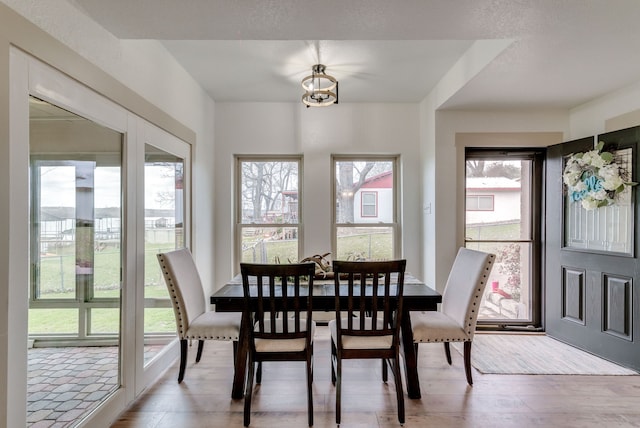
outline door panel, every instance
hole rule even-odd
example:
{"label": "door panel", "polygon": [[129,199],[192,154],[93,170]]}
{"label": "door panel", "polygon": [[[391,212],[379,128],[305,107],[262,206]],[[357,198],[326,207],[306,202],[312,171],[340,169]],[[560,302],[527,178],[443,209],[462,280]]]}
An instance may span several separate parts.
{"label": "door panel", "polygon": [[[565,159],[572,153],[585,152],[594,148],[595,141],[605,142],[604,151],[615,151],[631,148],[633,153],[631,162],[633,177],[637,181],[637,145],[640,138],[640,128],[631,128],[625,130],[599,135],[596,141],[591,137],[561,144],[550,147],[547,153],[546,190],[546,259],[545,328],[549,335],[615,362],[636,369],[640,369],[640,342],[633,338],[639,332],[640,304],[637,290],[639,266],[635,244],[638,232],[633,220],[637,207],[636,188],[632,190],[630,215],[631,221],[623,215],[612,215],[618,212],[618,207],[605,207],[587,211],[576,205],[581,203],[568,201],[562,178]],[[573,225],[577,221],[583,221],[583,235],[587,238],[583,247],[578,239],[578,245],[572,247],[570,238],[578,236],[566,231],[577,230]]]}

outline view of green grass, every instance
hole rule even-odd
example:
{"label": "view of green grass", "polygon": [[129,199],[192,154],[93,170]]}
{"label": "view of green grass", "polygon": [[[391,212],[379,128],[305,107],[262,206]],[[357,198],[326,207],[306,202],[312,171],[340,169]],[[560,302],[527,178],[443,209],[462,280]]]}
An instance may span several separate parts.
{"label": "view of green grass", "polygon": [[[75,300],[75,250],[73,246],[57,248],[56,254],[50,254],[42,259],[40,267],[40,298],[46,300],[54,299]],[[338,255],[331,258],[338,259],[359,256],[369,259],[387,259],[391,257],[392,240],[391,233],[364,233],[341,237],[338,241]],[[54,333],[75,334],[78,329],[78,309],[68,309],[32,308],[29,312],[29,334],[50,334]],[[120,259],[120,249],[107,247],[102,251],[96,251],[94,260],[95,272],[94,298],[111,298],[120,297],[119,281]],[[297,259],[297,240],[261,241],[252,249],[243,252],[243,262],[274,262],[276,255],[283,264]],[[145,298],[168,298],[168,293],[161,274],[155,254],[159,251],[170,248],[170,244],[147,244],[145,260]],[[519,224],[503,224],[501,225],[479,225],[467,227],[467,237],[475,240],[510,239],[520,239]],[[164,332],[171,333],[175,331],[175,321],[172,309],[168,308],[146,308],[144,320],[145,332]],[[95,308],[91,314],[91,332],[96,333],[110,333],[118,331],[119,321],[119,309],[109,308]],[[479,243],[474,246],[481,249],[496,245]]]}
{"label": "view of green grass", "polygon": [[[57,248],[55,253],[50,253],[41,259],[40,270],[40,300],[75,300],[75,247],[70,245]],[[95,252],[94,267],[94,300],[119,298],[121,290],[119,286],[120,252],[118,248],[109,247]],[[29,313],[29,334],[78,334],[79,309],[30,308]],[[145,259],[145,298],[168,299],[168,293],[156,257],[157,252],[171,248],[169,244],[148,244]],[[175,332],[175,320],[172,308],[145,308],[145,332],[164,333]],[[91,313],[90,332],[98,334],[118,333],[119,329],[119,308],[92,308]]]}
{"label": "view of green grass", "polygon": [[[338,239],[338,256],[331,258],[344,260],[350,257],[361,256],[368,259],[378,260],[391,258],[392,240],[392,236],[390,232],[388,233],[375,233],[355,234],[348,236],[344,236]],[[287,263],[288,260],[297,261],[297,252],[298,240],[275,240],[273,241],[264,241],[258,242],[252,247],[243,251],[242,258],[244,262],[263,263],[261,262],[274,263],[275,257],[279,257],[281,263]]]}
{"label": "view of green grass", "polygon": [[497,239],[504,240],[517,240],[521,239],[520,222],[515,223],[495,224],[487,224],[467,226],[466,231],[466,238],[472,240],[493,240]]}

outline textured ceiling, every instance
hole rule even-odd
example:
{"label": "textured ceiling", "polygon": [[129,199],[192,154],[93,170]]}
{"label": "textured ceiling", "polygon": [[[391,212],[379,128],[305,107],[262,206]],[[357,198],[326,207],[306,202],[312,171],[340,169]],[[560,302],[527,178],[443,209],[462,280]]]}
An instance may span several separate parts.
{"label": "textured ceiling", "polygon": [[317,61],[324,63],[328,72],[340,80],[340,102],[417,102],[423,99],[476,40],[513,40],[479,72],[458,69],[466,83],[443,101],[442,108],[474,109],[525,108],[570,108],[640,80],[640,0],[328,0],[321,2],[301,0],[69,0],[120,39],[159,39],[167,49],[216,101],[298,101],[301,95],[300,81]]}

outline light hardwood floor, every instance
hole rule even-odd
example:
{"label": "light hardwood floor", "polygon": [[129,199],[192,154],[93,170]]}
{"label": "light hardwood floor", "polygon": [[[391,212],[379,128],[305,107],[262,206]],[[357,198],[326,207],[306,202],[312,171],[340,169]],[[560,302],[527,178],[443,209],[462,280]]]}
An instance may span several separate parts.
{"label": "light hardwood floor", "polygon": [[[452,349],[453,366],[446,365],[442,344],[421,344],[419,355],[419,372],[423,397],[418,400],[408,399],[405,394],[406,420],[405,427],[581,427],[640,427],[640,376],[590,376],[484,375],[474,370],[474,387],[469,387],[466,382],[461,354]],[[195,349],[191,348],[184,383],[177,384],[177,362],[112,426],[117,428],[202,427],[242,427],[243,400],[232,400],[230,396],[232,373],[232,352],[230,342],[206,342],[201,362],[194,365]],[[398,427],[393,381],[382,383],[379,361],[346,361],[343,370],[343,402],[341,427]],[[251,427],[307,427],[304,363],[272,363],[264,365],[262,385],[255,389],[252,411]],[[330,345],[326,327],[318,327],[314,352],[314,427],[335,427],[335,390],[330,381]]]}

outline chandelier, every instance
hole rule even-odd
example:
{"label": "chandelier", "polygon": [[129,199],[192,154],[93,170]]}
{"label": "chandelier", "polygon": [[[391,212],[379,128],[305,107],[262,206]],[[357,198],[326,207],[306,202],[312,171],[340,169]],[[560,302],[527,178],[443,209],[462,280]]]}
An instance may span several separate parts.
{"label": "chandelier", "polygon": [[338,81],[332,76],[325,73],[326,66],[321,64],[317,64],[312,67],[312,74],[306,77],[302,81],[302,86],[305,91],[302,97],[302,101],[307,107],[323,107],[338,103]]}

